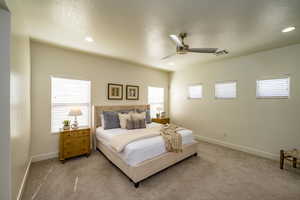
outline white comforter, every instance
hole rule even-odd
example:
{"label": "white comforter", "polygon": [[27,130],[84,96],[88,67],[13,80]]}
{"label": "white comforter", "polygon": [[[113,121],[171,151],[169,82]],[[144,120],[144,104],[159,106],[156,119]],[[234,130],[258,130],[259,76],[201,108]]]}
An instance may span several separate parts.
{"label": "white comforter", "polygon": [[[118,153],[121,158],[130,166],[135,166],[140,163],[144,161],[160,155],[166,152],[165,144],[162,136],[157,136],[148,138],[132,142],[132,143],[128,144],[122,152]],[[128,132],[128,130],[119,128],[117,129],[109,129],[104,131],[102,127],[98,127],[96,131],[96,138],[106,145],[111,148],[110,145],[110,141],[113,136],[123,134]],[[178,131],[182,136],[182,144],[190,144],[195,142],[193,135],[191,130],[186,129]],[[161,125],[156,123],[152,123],[147,125],[147,129],[154,126],[159,126]]]}

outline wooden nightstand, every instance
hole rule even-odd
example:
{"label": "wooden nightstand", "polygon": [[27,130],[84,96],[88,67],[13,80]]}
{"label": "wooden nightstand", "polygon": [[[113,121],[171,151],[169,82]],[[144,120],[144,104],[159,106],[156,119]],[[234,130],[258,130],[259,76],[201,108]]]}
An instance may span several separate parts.
{"label": "wooden nightstand", "polygon": [[153,118],[152,121],[153,122],[164,124],[166,124],[170,123],[170,119],[168,118]]}
{"label": "wooden nightstand", "polygon": [[90,128],[83,128],[82,126],[82,128],[66,130],[61,130],[60,133],[60,139],[59,154],[59,160],[63,162],[64,164],[65,159],[85,154],[89,156],[91,150],[90,145]]}

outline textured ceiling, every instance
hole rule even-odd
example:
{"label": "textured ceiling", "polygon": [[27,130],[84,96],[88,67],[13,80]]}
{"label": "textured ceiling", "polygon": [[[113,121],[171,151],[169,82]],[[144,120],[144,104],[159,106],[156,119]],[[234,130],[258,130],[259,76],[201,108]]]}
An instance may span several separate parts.
{"label": "textured ceiling", "polygon": [[[126,60],[149,66],[172,70],[176,70],[197,62],[206,62],[211,60],[240,55],[283,46],[300,42],[300,0],[229,0],[223,1],[215,0],[108,0],[27,0],[24,5],[27,15],[28,26],[31,38],[59,45]],[[163,61],[160,58],[174,52],[176,48],[167,35],[180,33],[186,31],[189,35],[185,42],[192,47],[215,47],[229,50],[230,54],[225,56],[219,56],[199,54],[178,55]],[[283,34],[280,29],[292,25],[298,27],[295,31]],[[95,42],[89,43],[84,40],[85,36],[92,36]],[[175,66],[169,66],[169,62],[173,62]]]}

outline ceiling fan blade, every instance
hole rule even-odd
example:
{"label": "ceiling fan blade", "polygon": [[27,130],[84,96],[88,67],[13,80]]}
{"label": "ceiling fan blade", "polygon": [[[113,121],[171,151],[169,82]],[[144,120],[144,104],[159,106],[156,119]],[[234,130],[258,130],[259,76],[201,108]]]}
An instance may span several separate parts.
{"label": "ceiling fan blade", "polygon": [[216,53],[218,49],[219,48],[190,48],[186,50],[189,52],[200,53]]}
{"label": "ceiling fan blade", "polygon": [[184,44],[183,43],[177,35],[170,35],[169,37],[175,42],[177,46],[184,47]]}
{"label": "ceiling fan blade", "polygon": [[160,59],[163,60],[169,58],[175,55],[176,55],[176,53],[172,53],[174,54],[171,54]]}

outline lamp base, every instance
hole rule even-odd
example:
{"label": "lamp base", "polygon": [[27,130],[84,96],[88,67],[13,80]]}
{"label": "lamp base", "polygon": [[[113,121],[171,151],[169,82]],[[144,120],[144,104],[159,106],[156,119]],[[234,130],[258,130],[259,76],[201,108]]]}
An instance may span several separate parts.
{"label": "lamp base", "polygon": [[75,121],[74,122],[71,127],[73,128],[71,129],[78,129],[79,127],[78,123],[79,122]]}

